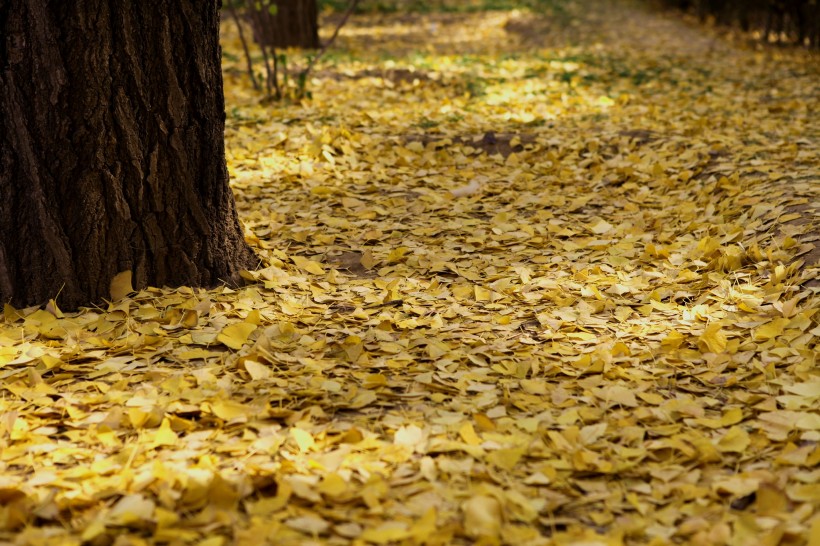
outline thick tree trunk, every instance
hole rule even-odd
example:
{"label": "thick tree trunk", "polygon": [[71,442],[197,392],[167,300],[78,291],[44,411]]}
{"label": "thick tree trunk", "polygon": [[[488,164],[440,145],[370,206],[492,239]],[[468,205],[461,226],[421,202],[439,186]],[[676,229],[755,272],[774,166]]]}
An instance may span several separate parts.
{"label": "thick tree trunk", "polygon": [[[320,47],[318,32],[318,10],[316,0],[264,0],[262,10],[255,10],[251,15],[251,20],[256,41],[261,44],[272,47],[289,47],[316,48]],[[276,5],[275,14],[271,15],[266,6],[272,4]],[[255,0],[251,0],[249,4],[255,5]]]}
{"label": "thick tree trunk", "polygon": [[124,270],[132,271],[135,287],[173,285],[211,286],[236,279],[240,270],[254,266],[256,260],[244,241],[228,181],[224,152],[224,110],[219,43],[219,0],[171,0],[159,2],[110,2],[102,0],[0,0],[0,300],[19,306],[43,303],[54,297],[63,308],[71,309],[107,299],[112,276]]}

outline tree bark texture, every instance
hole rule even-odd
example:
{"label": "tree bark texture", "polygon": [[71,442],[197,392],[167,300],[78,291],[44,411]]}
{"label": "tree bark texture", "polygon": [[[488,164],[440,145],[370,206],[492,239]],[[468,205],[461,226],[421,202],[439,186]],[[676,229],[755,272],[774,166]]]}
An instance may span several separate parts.
{"label": "tree bark texture", "polygon": [[[261,10],[252,9],[251,20],[255,38],[258,43],[266,46],[279,47],[320,48],[318,29],[318,9],[316,0],[263,0]],[[276,13],[272,15],[267,8],[271,4],[276,4]],[[250,0],[249,4],[255,5],[255,0]]]}
{"label": "tree bark texture", "polygon": [[255,257],[245,243],[228,182],[224,151],[224,109],[219,42],[219,0],[164,0],[160,2],[112,2],[105,0],[0,0],[0,300],[19,306],[41,304],[54,297],[66,310],[108,299],[110,280],[119,272],[131,269],[135,287],[178,285],[213,286],[221,282],[237,280],[239,270],[255,265]]}

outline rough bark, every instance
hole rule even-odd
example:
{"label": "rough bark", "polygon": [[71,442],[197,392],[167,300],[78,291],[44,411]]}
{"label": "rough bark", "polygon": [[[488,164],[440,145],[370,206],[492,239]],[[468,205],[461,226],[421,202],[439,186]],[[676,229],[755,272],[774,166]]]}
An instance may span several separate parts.
{"label": "rough bark", "polygon": [[239,270],[253,266],[256,260],[244,241],[228,181],[224,152],[224,111],[219,42],[219,0],[169,0],[161,2],[112,2],[104,0],[0,0],[0,300],[19,306],[41,304],[54,297],[64,309],[100,302],[108,297],[110,281],[117,272],[132,270],[135,287],[192,285],[209,286],[237,279]]}
{"label": "rough bark", "polygon": [[[278,47],[320,48],[318,29],[318,9],[316,0],[265,0],[261,10],[252,9],[251,20],[256,41],[266,46]],[[266,6],[276,4],[276,13],[272,16]],[[250,0],[249,5],[256,5],[255,0]]]}

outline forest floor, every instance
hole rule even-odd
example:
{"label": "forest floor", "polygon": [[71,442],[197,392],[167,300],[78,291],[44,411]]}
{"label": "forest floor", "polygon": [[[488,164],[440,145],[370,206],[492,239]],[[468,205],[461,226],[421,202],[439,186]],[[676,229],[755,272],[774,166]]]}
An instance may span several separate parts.
{"label": "forest floor", "polygon": [[[100,309],[64,316],[57,308],[5,310],[0,332],[0,536],[2,544],[294,544],[661,545],[820,544],[820,376],[818,372],[820,148],[820,63],[809,52],[736,44],[670,15],[587,0],[539,18],[525,11],[356,15],[308,83],[311,100],[270,104],[249,86],[235,27],[224,23],[228,161],[242,222],[263,263],[240,290],[147,289]],[[304,61],[300,53],[287,52],[292,65]]]}

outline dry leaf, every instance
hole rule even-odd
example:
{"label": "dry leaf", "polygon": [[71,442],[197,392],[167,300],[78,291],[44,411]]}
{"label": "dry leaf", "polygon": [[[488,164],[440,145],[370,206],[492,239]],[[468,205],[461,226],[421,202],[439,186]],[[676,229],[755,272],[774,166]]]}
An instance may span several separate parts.
{"label": "dry leaf", "polygon": [[132,285],[132,270],[125,270],[115,275],[110,282],[110,293],[112,301],[117,301],[127,297],[130,293],[134,292]]}
{"label": "dry leaf", "polygon": [[500,502],[494,497],[483,495],[477,495],[465,501],[462,505],[462,509],[464,513],[464,529],[467,535],[474,538],[489,537],[496,537],[500,534],[502,523],[502,508]]}
{"label": "dry leaf", "polygon": [[216,338],[216,340],[233,349],[238,350],[246,343],[251,333],[256,330],[256,325],[245,322],[241,322],[227,326],[220,332]]}

